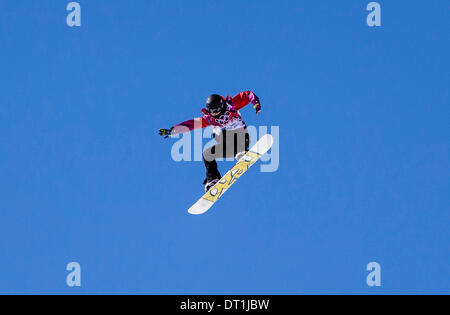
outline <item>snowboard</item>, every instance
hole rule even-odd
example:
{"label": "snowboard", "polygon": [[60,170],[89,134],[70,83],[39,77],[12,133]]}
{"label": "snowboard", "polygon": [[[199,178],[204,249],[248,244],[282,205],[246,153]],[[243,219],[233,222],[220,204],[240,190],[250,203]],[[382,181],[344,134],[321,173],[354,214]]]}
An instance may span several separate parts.
{"label": "snowboard", "polygon": [[206,193],[191,207],[189,208],[188,212],[193,215],[199,215],[207,212],[222,195],[254,164],[273,146],[273,137],[269,133],[260,138],[258,142],[243,156],[239,160],[233,168],[229,171]]}

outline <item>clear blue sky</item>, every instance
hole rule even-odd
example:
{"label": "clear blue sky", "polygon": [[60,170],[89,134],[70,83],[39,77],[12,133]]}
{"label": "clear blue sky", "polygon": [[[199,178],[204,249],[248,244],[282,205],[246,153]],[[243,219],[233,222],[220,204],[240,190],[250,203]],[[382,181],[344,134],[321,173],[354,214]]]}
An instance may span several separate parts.
{"label": "clear blue sky", "polygon": [[[450,293],[449,168],[450,4],[446,1],[382,1],[382,28],[369,28],[366,23],[368,1],[228,1],[82,0],[82,28],[69,28],[66,24],[66,4],[70,1],[38,1],[0,0],[0,293],[142,293],[159,294]],[[274,173],[261,173],[252,168],[205,216],[190,216],[186,210],[202,195],[203,162],[173,162],[170,153],[172,140],[162,140],[156,130],[199,115],[206,97],[211,93],[232,94],[251,89],[261,98],[263,110],[259,117],[249,107],[242,111],[247,124],[280,126],[280,169]],[[82,288],[69,288],[65,281],[67,263],[77,261],[82,267]],[[373,260],[382,266],[382,288],[369,288],[366,284],[366,265]],[[229,162],[221,167],[222,171],[232,166]]]}

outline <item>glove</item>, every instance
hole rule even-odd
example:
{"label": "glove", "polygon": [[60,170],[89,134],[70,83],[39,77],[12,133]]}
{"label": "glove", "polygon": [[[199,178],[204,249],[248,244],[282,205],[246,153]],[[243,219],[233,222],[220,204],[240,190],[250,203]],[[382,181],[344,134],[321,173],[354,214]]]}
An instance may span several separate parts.
{"label": "glove", "polygon": [[253,106],[256,112],[256,114],[259,114],[261,111],[261,105],[259,102],[253,105]]}
{"label": "glove", "polygon": [[172,132],[174,128],[173,126],[171,129],[159,129],[159,135],[163,136],[164,138],[165,139],[166,139],[173,134],[172,133]]}

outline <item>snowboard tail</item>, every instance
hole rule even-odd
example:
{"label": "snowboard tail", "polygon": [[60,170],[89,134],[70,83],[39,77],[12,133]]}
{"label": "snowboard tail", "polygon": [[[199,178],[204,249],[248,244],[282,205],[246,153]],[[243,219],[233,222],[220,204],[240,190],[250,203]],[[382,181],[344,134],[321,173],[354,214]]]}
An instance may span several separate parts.
{"label": "snowboard tail", "polygon": [[214,204],[237,180],[270,149],[273,143],[273,136],[266,134],[239,160],[233,168],[229,171],[206,193],[188,210],[189,213],[195,215],[199,215],[204,213],[210,209]]}

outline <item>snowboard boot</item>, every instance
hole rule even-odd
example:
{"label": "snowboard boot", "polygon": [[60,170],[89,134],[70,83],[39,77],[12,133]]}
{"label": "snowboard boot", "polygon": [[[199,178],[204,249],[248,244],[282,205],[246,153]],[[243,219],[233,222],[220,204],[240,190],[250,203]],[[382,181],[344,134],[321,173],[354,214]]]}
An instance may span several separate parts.
{"label": "snowboard boot", "polygon": [[239,161],[247,152],[248,151],[243,151],[238,153],[237,153],[235,157],[236,161]]}
{"label": "snowboard boot", "polygon": [[206,193],[220,180],[218,179],[214,179],[214,180],[206,182],[205,187],[205,193]]}

